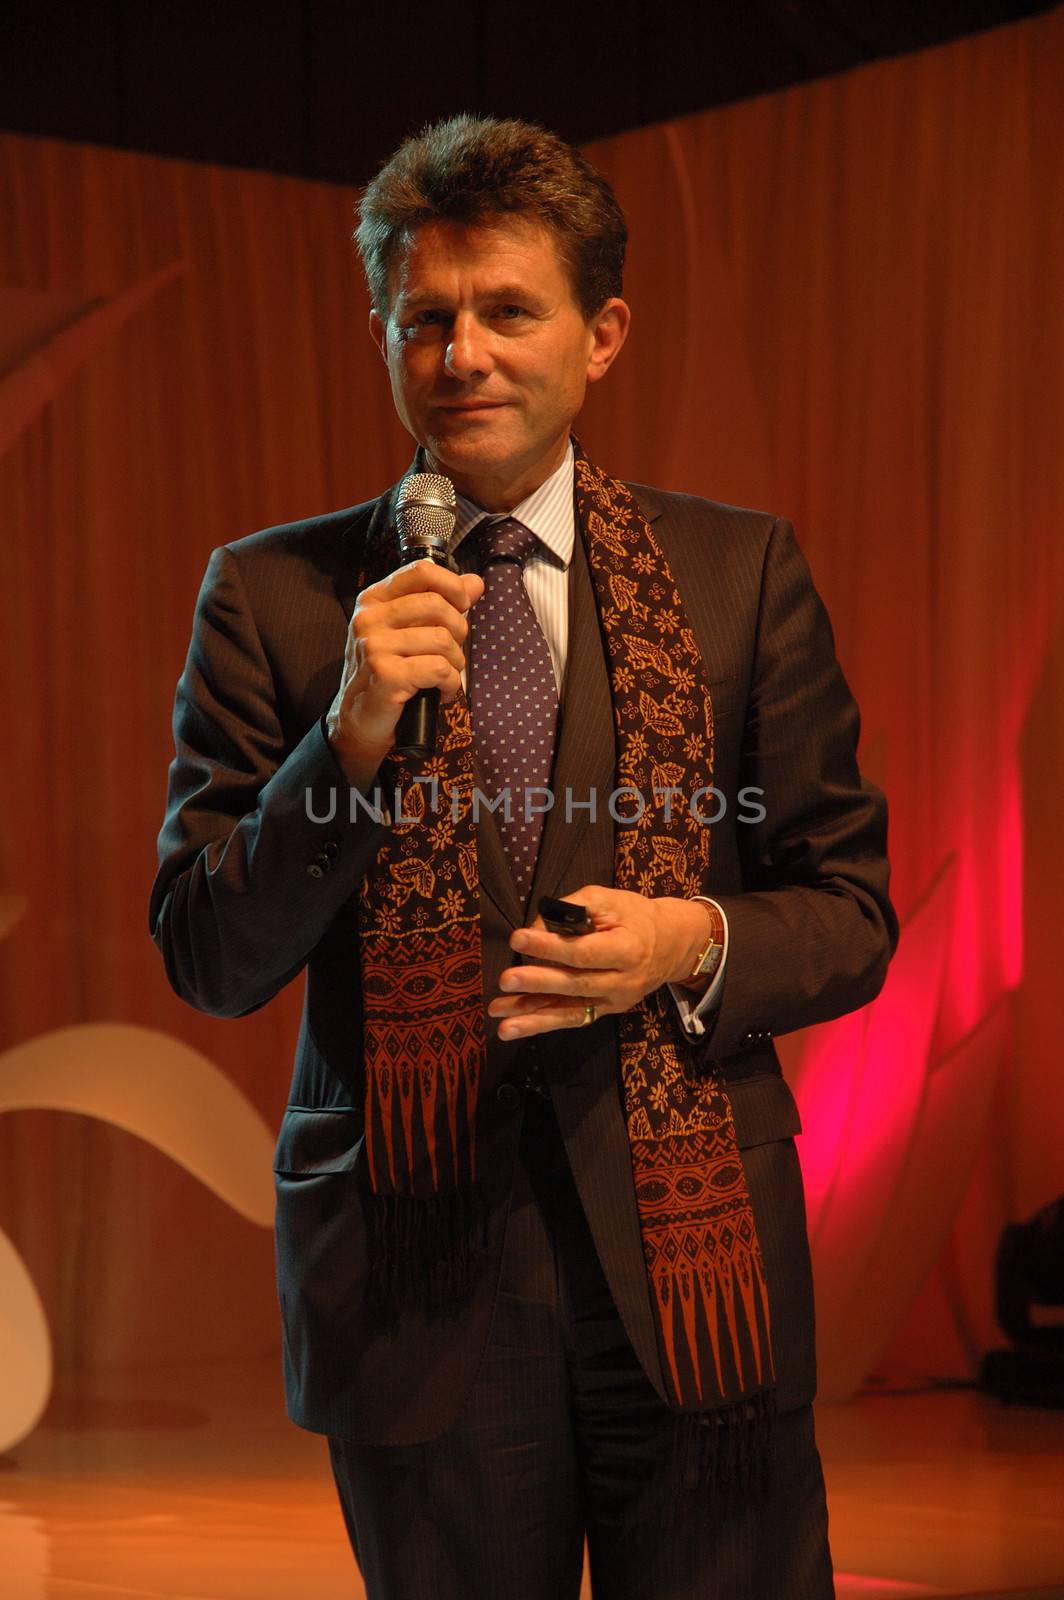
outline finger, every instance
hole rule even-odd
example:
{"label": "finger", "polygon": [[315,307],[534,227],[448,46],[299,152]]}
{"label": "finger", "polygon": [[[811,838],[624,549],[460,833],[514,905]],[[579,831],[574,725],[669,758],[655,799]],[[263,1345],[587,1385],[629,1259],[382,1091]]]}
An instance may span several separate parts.
{"label": "finger", "polygon": [[460,644],[444,626],[429,627],[385,628],[377,630],[363,642],[362,656],[372,667],[376,661],[391,657],[410,658],[421,656],[443,657],[460,672],[465,668],[465,656]]}
{"label": "finger", "polygon": [[408,656],[384,653],[365,663],[351,683],[352,694],[356,696],[363,691],[388,699],[396,699],[401,703],[420,689],[440,688],[441,693],[456,694],[461,686],[460,672],[456,666],[444,656],[427,654]]}
{"label": "finger", "polygon": [[569,1003],[542,1008],[505,1019],[500,1025],[498,1031],[500,1039],[510,1041],[564,1028],[578,1029],[587,1025],[587,1011],[584,1002],[577,1006]]}
{"label": "finger", "polygon": [[364,638],[384,629],[403,629],[413,627],[435,627],[444,629],[460,644],[468,636],[468,623],[464,614],[435,590],[424,590],[388,599],[368,600],[361,596],[351,620],[351,631],[355,636]]}
{"label": "finger", "polygon": [[574,995],[549,993],[545,995],[527,994],[495,996],[488,1005],[488,1014],[497,1019],[503,1019],[550,1010],[572,1014],[578,1004],[582,1009],[592,1004],[600,1014],[625,1009],[607,994],[592,997],[585,994]]}
{"label": "finger", "polygon": [[[375,599],[391,600],[415,593],[437,593],[460,613],[464,613],[477,596],[471,593],[472,586],[465,581],[465,575],[452,572],[446,567],[427,559],[420,559],[398,568],[363,593]],[[477,579],[482,592],[482,581]]]}
{"label": "finger", "polygon": [[535,925],[515,931],[510,940],[511,948],[522,955],[535,960],[580,969],[622,969],[633,953],[631,935],[622,927],[581,935],[556,934]]}
{"label": "finger", "polygon": [[489,1015],[499,1019],[559,1008],[572,1004],[571,997],[553,994],[541,995],[522,995],[494,996],[488,1006]]}
{"label": "finger", "polygon": [[371,741],[383,737],[392,728],[404,705],[420,689],[438,689],[444,701],[451,703],[461,689],[460,674],[452,664],[440,656],[399,657],[386,655],[374,659],[372,668],[364,661],[343,687],[340,710],[341,718],[350,718],[352,735],[359,729],[362,737]]}
{"label": "finger", "polygon": [[505,969],[499,978],[499,989],[505,994],[544,994],[577,995],[608,988],[616,982],[619,973],[611,969],[577,969],[561,966],[539,966],[523,965]]}
{"label": "finger", "polygon": [[467,599],[470,606],[483,596],[485,590],[485,584],[483,579],[480,575],[473,573],[462,574],[462,581],[465,588]]}

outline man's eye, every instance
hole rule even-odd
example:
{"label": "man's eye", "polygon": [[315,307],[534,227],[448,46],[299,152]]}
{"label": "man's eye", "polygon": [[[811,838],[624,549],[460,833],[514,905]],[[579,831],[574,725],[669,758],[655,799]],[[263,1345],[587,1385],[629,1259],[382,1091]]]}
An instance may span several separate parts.
{"label": "man's eye", "polygon": [[426,336],[443,324],[445,314],[437,309],[426,309],[413,314],[401,322],[401,337],[406,340],[416,339],[422,336]]}
{"label": "man's eye", "polygon": [[401,325],[405,331],[437,325],[442,319],[442,312],[433,308],[426,308],[407,315],[401,319]]}
{"label": "man's eye", "polygon": [[516,320],[525,314],[523,307],[515,304],[508,304],[500,307],[497,314],[504,320]]}

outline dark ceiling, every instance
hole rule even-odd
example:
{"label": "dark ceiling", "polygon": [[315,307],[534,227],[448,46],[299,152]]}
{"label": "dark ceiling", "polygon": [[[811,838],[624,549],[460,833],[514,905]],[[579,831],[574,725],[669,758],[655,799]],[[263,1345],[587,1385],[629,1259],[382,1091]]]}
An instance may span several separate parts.
{"label": "dark ceiling", "polygon": [[1021,0],[741,0],[696,4],[689,0],[544,0],[530,5],[485,0],[363,4],[352,0],[6,0],[0,32],[0,128],[361,185],[403,136],[428,120],[464,109],[532,117],[579,142],[841,71],[871,60],[915,50],[1053,7]]}

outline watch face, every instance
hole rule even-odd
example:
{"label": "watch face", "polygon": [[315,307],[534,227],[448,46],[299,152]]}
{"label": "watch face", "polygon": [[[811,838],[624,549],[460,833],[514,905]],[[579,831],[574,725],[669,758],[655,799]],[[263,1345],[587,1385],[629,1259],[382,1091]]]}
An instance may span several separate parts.
{"label": "watch face", "polygon": [[723,952],[723,944],[713,944],[707,950],[698,964],[697,975],[704,976],[713,974],[720,962]]}

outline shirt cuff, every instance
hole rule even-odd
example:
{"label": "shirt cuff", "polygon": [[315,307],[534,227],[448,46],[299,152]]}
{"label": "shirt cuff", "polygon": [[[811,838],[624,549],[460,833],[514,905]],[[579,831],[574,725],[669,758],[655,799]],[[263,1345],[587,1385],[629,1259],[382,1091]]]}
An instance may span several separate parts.
{"label": "shirt cuff", "polygon": [[690,992],[673,983],[669,985],[681,1022],[688,1033],[697,1037],[706,1033],[705,1020],[720,1005],[723,978],[728,956],[729,932],[727,915],[718,902],[707,896],[694,896],[690,898],[713,905],[720,914],[723,925],[723,953],[715,975],[705,993],[695,1002]]}

